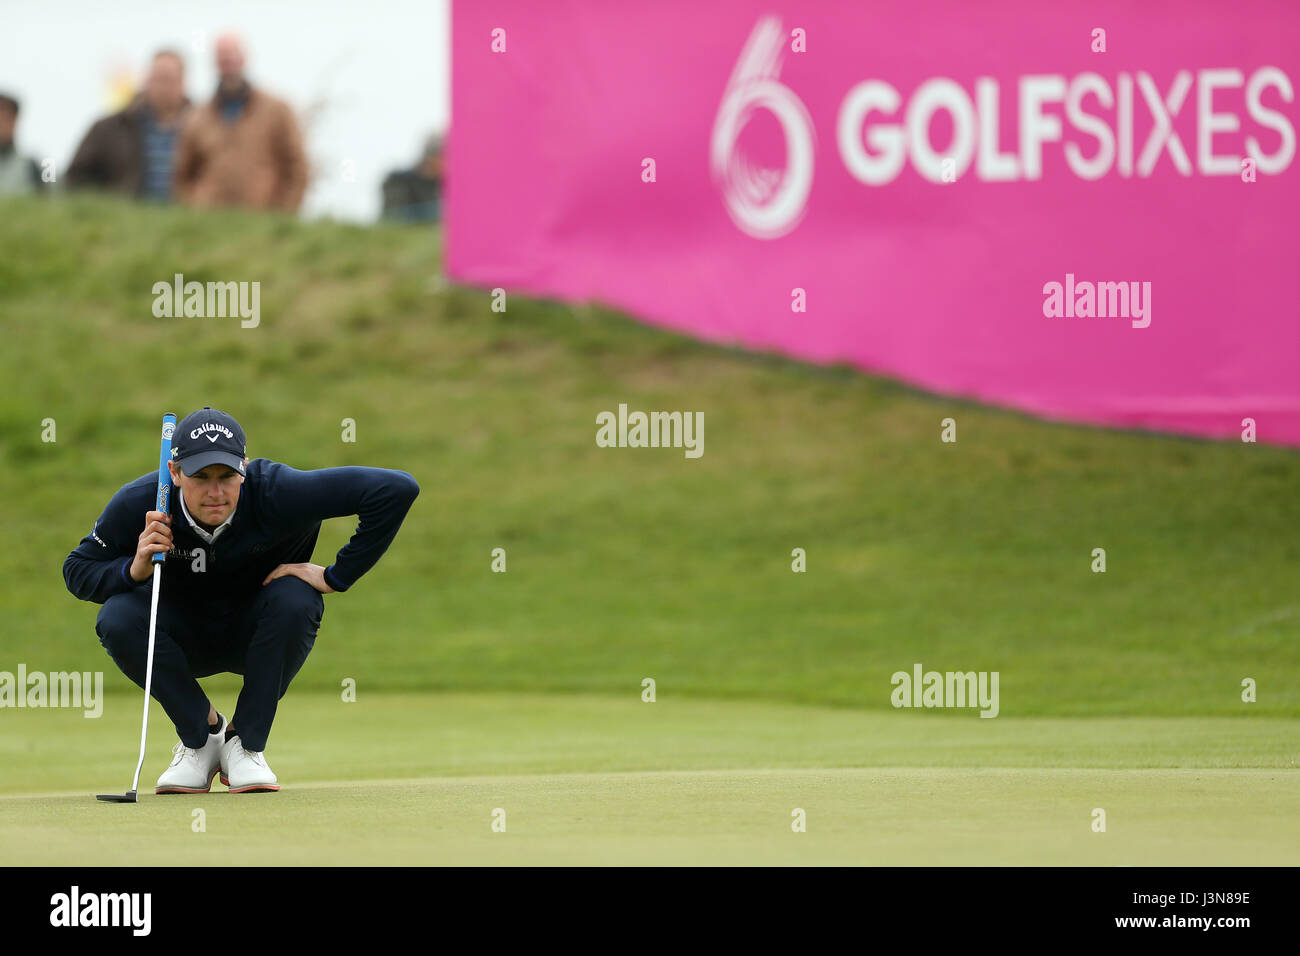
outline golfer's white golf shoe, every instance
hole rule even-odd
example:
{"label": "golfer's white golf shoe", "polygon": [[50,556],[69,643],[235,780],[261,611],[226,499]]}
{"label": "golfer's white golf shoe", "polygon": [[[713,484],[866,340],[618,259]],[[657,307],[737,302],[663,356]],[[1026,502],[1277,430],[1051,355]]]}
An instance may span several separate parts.
{"label": "golfer's white golf shoe", "polygon": [[219,773],[222,744],[227,721],[222,717],[216,730],[210,734],[203,748],[188,748],[179,740],[173,750],[174,759],[157,781],[155,794],[196,793],[206,793],[210,791],[212,779]]}
{"label": "golfer's white golf shoe", "polygon": [[221,782],[228,787],[231,793],[266,792],[279,790],[278,779],[267,764],[263,752],[251,752],[244,749],[240,737],[236,734],[222,746],[220,762]]}

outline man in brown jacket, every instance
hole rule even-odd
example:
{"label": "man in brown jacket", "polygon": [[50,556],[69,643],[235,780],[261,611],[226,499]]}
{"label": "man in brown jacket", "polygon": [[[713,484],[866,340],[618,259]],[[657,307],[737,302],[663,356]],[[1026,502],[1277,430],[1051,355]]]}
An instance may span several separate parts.
{"label": "man in brown jacket", "polygon": [[184,94],[184,65],[178,53],[163,49],[154,55],[142,92],[124,109],[94,123],[81,142],[65,176],[69,188],[87,188],[104,190],[161,201],[171,198],[176,142],[190,105]]}
{"label": "man in brown jacket", "polygon": [[220,81],[213,101],[193,111],[182,133],[176,162],[175,185],[177,199],[195,206],[239,206],[295,212],[299,206],[307,183],[308,169],[298,125],[290,107],[284,102],[250,85],[244,77],[244,53],[240,39],[227,33],[216,40],[216,58]]}

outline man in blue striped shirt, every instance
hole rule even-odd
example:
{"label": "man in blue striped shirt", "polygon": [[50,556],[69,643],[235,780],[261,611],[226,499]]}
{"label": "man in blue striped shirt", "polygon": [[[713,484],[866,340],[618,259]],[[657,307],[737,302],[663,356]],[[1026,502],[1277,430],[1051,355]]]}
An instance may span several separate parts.
{"label": "man in blue striped shirt", "polygon": [[180,55],[171,50],[163,50],[154,55],[142,92],[124,109],[95,123],[82,140],[65,177],[70,188],[97,188],[160,201],[172,199],[173,173],[179,134],[191,107],[184,93],[184,65]]}

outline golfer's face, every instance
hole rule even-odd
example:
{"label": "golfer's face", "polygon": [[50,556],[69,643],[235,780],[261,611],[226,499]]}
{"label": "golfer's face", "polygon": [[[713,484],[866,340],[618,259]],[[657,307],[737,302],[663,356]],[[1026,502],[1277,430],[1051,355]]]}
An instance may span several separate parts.
{"label": "golfer's face", "polygon": [[228,465],[211,465],[189,476],[182,474],[179,484],[190,514],[198,521],[208,525],[220,525],[234,511],[244,478]]}

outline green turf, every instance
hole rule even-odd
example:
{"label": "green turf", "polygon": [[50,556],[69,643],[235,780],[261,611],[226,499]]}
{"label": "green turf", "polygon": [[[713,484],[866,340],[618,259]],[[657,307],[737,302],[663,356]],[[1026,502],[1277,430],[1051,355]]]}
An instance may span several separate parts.
{"label": "green turf", "polygon": [[[0,798],[0,830],[7,842],[4,863],[15,865],[634,865],[1087,865],[1110,866],[1298,865],[1297,777],[1250,771],[959,770],[931,768],[562,774],[448,778],[304,785],[291,792],[255,796],[145,797],[135,807],[102,805],[85,797]],[[1099,805],[1108,812],[1106,833],[1091,831],[1092,810]],[[792,833],[792,812],[805,810],[806,832]],[[495,810],[505,810],[505,832],[491,831]],[[205,810],[204,832],[195,832],[195,809]]]}
{"label": "green turf", "polygon": [[[364,864],[586,863],[1082,864],[1115,865],[1295,864],[1300,862],[1300,788],[1293,721],[1285,719],[1167,718],[997,718],[864,712],[757,702],[681,700],[506,694],[405,695],[388,693],[345,703],[333,696],[300,694],[286,702],[267,753],[285,788],[277,794],[153,796],[149,788],[137,807],[99,804],[91,793],[126,788],[139,700],[113,697],[97,721],[64,711],[22,711],[0,755],[25,773],[0,783],[0,863]],[[143,782],[149,786],[165,766],[172,731],[159,717]],[[795,807],[808,815],[805,834],[790,830]],[[1106,833],[1091,830],[1095,807],[1106,811]],[[492,813],[505,810],[506,832],[492,832]],[[206,832],[193,831],[194,809],[204,809]],[[36,779],[49,791],[22,797]]]}
{"label": "green turf", "polygon": [[[593,307],[531,301],[509,290],[507,312],[493,313],[488,292],[450,286],[440,274],[441,232],[139,207],[109,200],[57,197],[51,202],[0,200],[0,377],[0,494],[8,505],[0,531],[0,670],[104,670],[113,703],[104,719],[0,709],[0,792],[11,794],[126,788],[139,693],[115,670],[94,636],[95,607],[66,594],[60,566],[118,486],[154,467],[159,415],[211,404],[236,414],[248,432],[250,453],[309,468],[358,463],[411,470],[424,489],[389,554],[346,594],[329,596],[317,646],[293,688],[270,752],[279,771],[300,787],[248,812],[273,815],[314,800],[311,815],[348,851],[366,811],[350,789],[308,783],[423,778],[384,789],[402,826],[375,845],[404,860],[403,805],[428,820],[481,820],[469,778],[501,776],[504,797],[520,808],[508,839],[537,840],[519,860],[620,858],[609,819],[624,820],[629,856],[725,859],[752,838],[755,859],[792,860],[741,802],[731,830],[716,819],[738,790],[787,803],[799,782],[817,780],[827,801],[812,820],[840,819],[857,840],[809,825],[809,860],[935,861],[948,846],[954,859],[1089,860],[1111,843],[1158,860],[1284,858],[1275,811],[1295,800],[1294,749],[1300,727],[1299,454],[1292,449],[1065,426],[912,390],[879,378],[698,344]],[[999,671],[1001,717],[892,710],[889,676],[918,662],[937,670]],[[94,848],[103,806],[6,796],[0,856],[37,861],[40,845]],[[595,416],[623,402],[635,409],[704,412],[704,457],[690,461],[677,449],[598,449]],[[178,271],[189,280],[260,281],[261,325],[242,330],[237,319],[155,319],[151,286]],[[351,678],[360,697],[313,732],[291,724]],[[1085,828],[1095,793],[1112,793],[1128,829],[1095,836]],[[444,849],[465,862],[503,852],[457,829]],[[354,528],[345,519],[325,523],[315,560],[327,564]],[[586,838],[543,808],[565,800],[591,807]],[[584,775],[655,771],[667,789],[626,791],[625,780]],[[147,783],[156,778],[173,732],[157,722]],[[1031,836],[1013,839],[1000,821],[1010,805]],[[680,830],[651,835],[656,802]],[[660,703],[639,704],[641,680],[657,680]],[[112,835],[86,858],[104,859],[125,845]],[[490,573],[490,553],[506,548],[508,573]],[[938,440],[945,417],[957,420],[957,443]],[[807,549],[807,573],[791,573],[794,547]],[[1095,547],[1107,549],[1107,573],[1090,572]],[[1258,702],[1241,701],[1242,679],[1257,681]],[[56,421],[57,442],[40,441],[44,419]],[[356,420],[356,443],[340,440],[345,418]],[[1258,800],[1252,825],[1239,809]]]}

